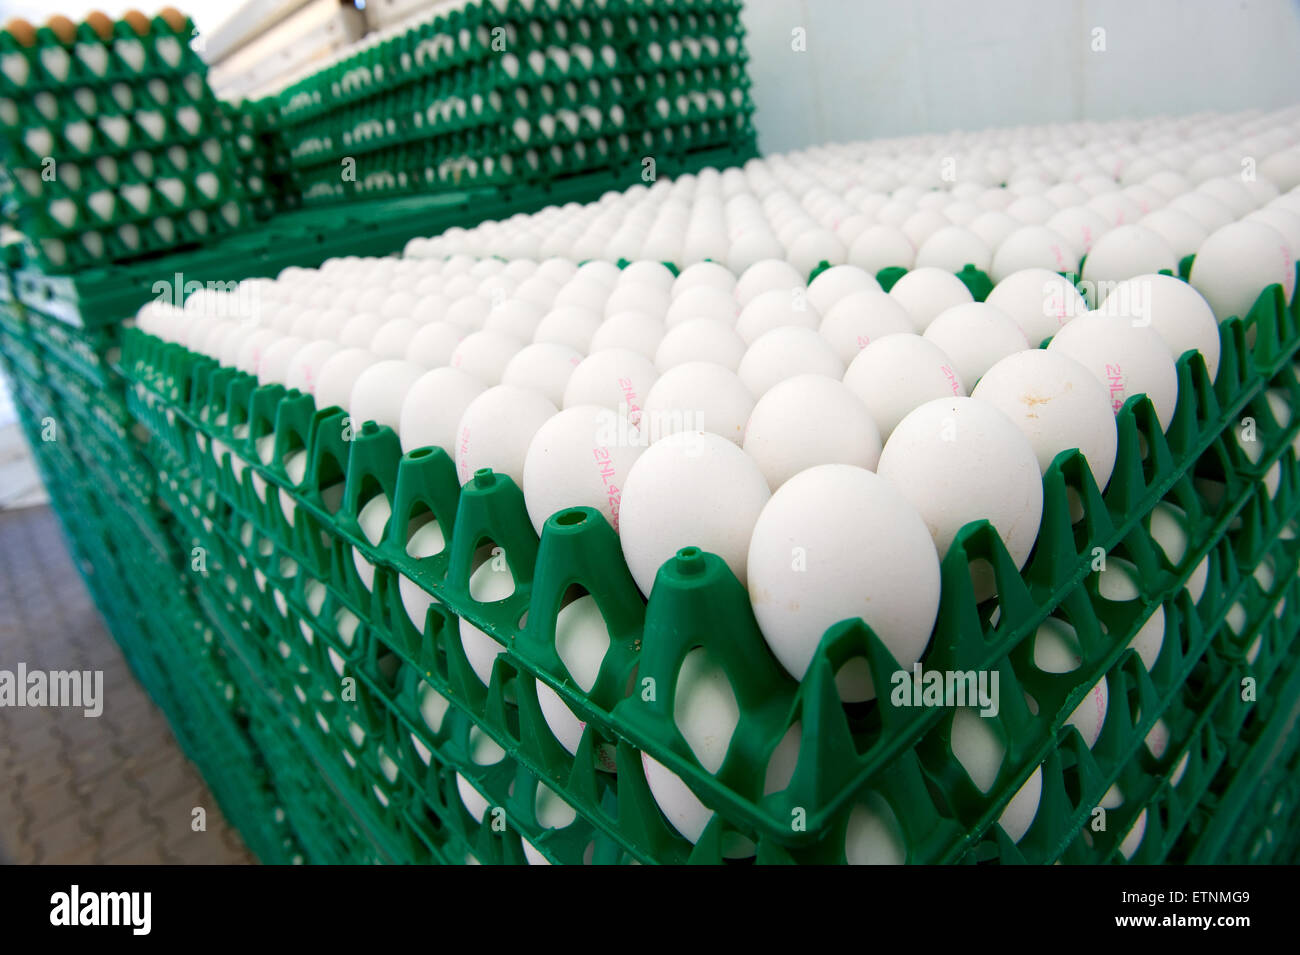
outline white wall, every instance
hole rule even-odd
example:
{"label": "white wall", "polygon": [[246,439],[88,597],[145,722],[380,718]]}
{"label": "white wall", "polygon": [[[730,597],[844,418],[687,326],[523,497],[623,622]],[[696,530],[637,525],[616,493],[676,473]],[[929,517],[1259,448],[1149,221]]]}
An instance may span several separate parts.
{"label": "white wall", "polygon": [[[1020,124],[1282,106],[1300,101],[1300,0],[746,0],[744,20],[761,150],[775,152],[825,142]],[[805,29],[807,52],[792,51],[792,29]],[[1091,51],[1094,28],[1105,29],[1105,52]]]}

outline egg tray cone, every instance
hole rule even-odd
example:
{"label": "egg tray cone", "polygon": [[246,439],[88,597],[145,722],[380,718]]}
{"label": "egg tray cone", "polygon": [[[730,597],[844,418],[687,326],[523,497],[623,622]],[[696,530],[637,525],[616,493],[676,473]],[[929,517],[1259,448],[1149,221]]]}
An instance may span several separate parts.
{"label": "egg tray cone", "polygon": [[[248,523],[306,572],[361,623],[351,648],[373,696],[354,710],[390,744],[418,803],[434,788],[452,809],[449,827],[478,857],[510,858],[447,790],[447,773],[464,778],[545,854],[551,846],[568,861],[573,846],[512,816],[506,781],[524,773],[563,794],[604,842],[644,861],[707,861],[733,850],[738,837],[755,841],[759,861],[835,860],[850,801],[871,785],[892,804],[914,861],[1075,860],[1115,857],[1118,836],[1087,845],[1081,839],[1089,811],[1114,780],[1123,780],[1126,801],[1110,831],[1119,835],[1153,799],[1184,802],[1213,778],[1250,711],[1229,695],[1190,697],[1204,668],[1262,667],[1261,658],[1278,672],[1286,635],[1293,635],[1292,605],[1260,591],[1246,571],[1265,555],[1295,576],[1295,547],[1277,536],[1296,514],[1294,430],[1261,425],[1269,451],[1248,466],[1229,430],[1266,382],[1288,370],[1298,334],[1277,290],[1268,290],[1245,321],[1224,325],[1224,362],[1211,388],[1201,361],[1190,354],[1179,362],[1182,403],[1166,436],[1146,398],[1133,399],[1120,412],[1120,457],[1111,485],[1103,498],[1078,454],[1061,455],[1045,477],[1045,520],[1036,555],[1021,576],[986,523],[965,528],[944,563],[944,596],[928,666],[974,669],[997,665],[1007,685],[1031,688],[1045,711],[1036,719],[1011,691],[1002,719],[1012,740],[995,788],[980,794],[956,766],[947,740],[949,717],[885,704],[849,719],[833,689],[839,663],[864,655],[878,673],[897,669],[882,645],[862,624],[839,625],[828,633],[810,671],[798,688],[769,661],[766,667],[727,652],[727,638],[711,636],[743,707],[737,742],[716,778],[695,763],[660,702],[655,708],[624,695],[641,601],[629,590],[612,534],[595,512],[567,511],[548,526],[539,550],[517,489],[507,478],[484,474],[459,490],[439,451],[400,456],[392,432],[370,426],[343,442],[342,412],[314,409],[309,397],[259,387],[248,377],[128,331],[122,367],[154,394],[154,407],[133,409],[160,438],[160,444],[215,490],[228,519]],[[735,583],[706,555],[703,575],[663,570],[642,629],[641,668],[664,668],[656,683],[672,687],[683,643],[658,621],[662,607],[698,607],[690,593],[706,589],[720,606],[734,605],[735,647],[763,646]],[[575,582],[597,596],[611,627],[611,648],[591,695],[576,691],[555,659],[549,628],[561,595]],[[455,715],[483,728],[506,749],[509,771],[476,767],[454,735],[435,740],[412,713],[410,683],[388,684],[367,661],[389,653],[449,700]],[[637,751],[645,751],[679,774],[719,815],[693,849],[666,825],[647,794]],[[1078,672],[1049,680],[1027,667],[1024,639],[1052,607],[1060,607],[1079,627],[1086,663]],[[1103,672],[1111,678],[1114,699],[1133,699],[1140,723],[1117,714],[1090,752],[1062,720]],[[1156,501],[1170,496],[1187,510],[1197,544],[1177,568],[1168,567],[1140,523]],[[488,540],[502,547],[519,586],[512,599],[487,607],[467,600],[469,557]],[[1137,564],[1146,592],[1138,607],[1110,604],[1088,582],[1087,566],[1095,545]],[[1035,767],[1043,765],[1043,803],[1035,823],[1018,847],[994,823],[1006,802]],[[533,688],[539,680],[557,693],[588,726],[575,760],[553,738],[539,712]],[[798,718],[804,730],[801,758],[789,787],[764,797],[758,788],[770,748]],[[454,631],[458,612],[507,646],[486,688],[474,676]],[[1249,634],[1286,617],[1290,630],[1271,630],[1269,653],[1245,665],[1222,624],[1233,598],[1249,604]],[[432,511],[451,537],[445,554],[415,562],[404,554],[407,518],[421,507]],[[1134,632],[1159,603],[1167,615],[1164,652],[1152,673],[1114,635]],[[999,579],[1001,625],[989,627],[986,608],[974,604],[968,565],[988,559]],[[1160,830],[1151,822],[1135,861],[1158,861],[1195,819],[1186,804]],[[373,548],[359,532],[355,514],[376,492],[395,503],[388,537]],[[419,631],[407,619],[395,586],[399,572],[439,598]],[[1198,500],[1191,479],[1193,462],[1208,462],[1227,490],[1216,508]],[[1179,736],[1153,766],[1142,740],[1162,713]],[[291,447],[309,449],[308,476],[300,489],[274,463]],[[1212,583],[1199,608],[1182,589],[1188,575],[1210,553]],[[1284,462],[1276,497],[1260,493],[1257,469]],[[361,583],[351,557],[355,549],[376,567],[373,587]],[[251,452],[251,441],[274,433],[276,450],[265,465]],[[321,487],[342,482],[342,505],[336,514],[324,507]],[[1085,503],[1079,540],[1070,521],[1068,487]],[[1177,790],[1163,784],[1175,760],[1187,754],[1189,768]],[[291,587],[283,596],[307,620],[317,619]],[[297,502],[292,525],[279,508],[282,488]],[[249,462],[235,467],[230,454],[211,455],[213,438]],[[807,830],[790,831],[791,810],[804,810]],[[414,735],[430,755],[427,763],[401,737]],[[1256,329],[1253,350],[1244,347],[1248,326]]]}

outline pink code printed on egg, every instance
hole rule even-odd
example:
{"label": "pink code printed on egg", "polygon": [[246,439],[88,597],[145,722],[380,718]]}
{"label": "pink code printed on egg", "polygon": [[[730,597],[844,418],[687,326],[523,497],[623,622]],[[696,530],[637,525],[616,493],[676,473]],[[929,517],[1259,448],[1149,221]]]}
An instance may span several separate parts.
{"label": "pink code printed on egg", "polygon": [[616,471],[607,448],[599,447],[592,450],[598,466],[598,472],[606,489],[607,501],[610,508],[610,520],[612,528],[617,532],[619,524],[619,512],[621,500],[621,489],[611,481],[616,477]]}
{"label": "pink code printed on egg", "polygon": [[634,384],[629,378],[619,378],[618,383],[619,387],[623,394],[628,408],[628,423],[634,426],[639,423],[642,411],[639,405]]}
{"label": "pink code printed on egg", "polygon": [[949,385],[954,396],[960,396],[961,386],[953,370],[947,365],[942,365],[941,370],[949,382]]}
{"label": "pink code printed on egg", "polygon": [[459,449],[459,456],[461,460],[461,481],[469,480],[466,471],[466,460],[468,453],[470,438],[470,429],[467,427],[462,431]]}
{"label": "pink code printed on egg", "polygon": [[1121,366],[1117,364],[1107,364],[1105,368],[1113,409],[1117,414],[1125,401],[1125,382]]}

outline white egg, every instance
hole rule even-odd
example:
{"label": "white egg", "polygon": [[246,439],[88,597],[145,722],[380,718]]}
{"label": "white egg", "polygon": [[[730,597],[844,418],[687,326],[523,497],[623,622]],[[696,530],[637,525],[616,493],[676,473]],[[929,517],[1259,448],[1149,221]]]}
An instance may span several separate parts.
{"label": "white egg", "polygon": [[574,349],[583,354],[587,354],[592,339],[601,324],[602,320],[599,313],[583,306],[557,306],[544,317],[535,330],[533,338],[533,343],[550,343],[561,344]]}
{"label": "white egg", "polygon": [[745,269],[739,277],[734,290],[734,296],[742,309],[763,293],[775,291],[784,293],[788,300],[792,289],[804,290],[806,286],[805,279],[793,266],[781,259],[769,259],[756,262]]}
{"label": "white egg", "polygon": [[1275,229],[1261,222],[1237,222],[1219,229],[1209,236],[1197,251],[1189,277],[1190,284],[1206,298],[1220,323],[1233,316],[1245,318],[1263,289],[1273,284],[1281,285],[1288,303],[1293,295],[1297,252],[1289,247],[1284,236]]}
{"label": "white egg", "polygon": [[1002,279],[986,298],[986,303],[997,308],[1018,324],[1031,346],[1036,347],[1045,339],[1052,336],[1071,319],[1087,313],[1087,302],[1069,280],[1047,269],[1032,268],[1016,272]]}
{"label": "white egg", "polygon": [[981,213],[967,223],[967,229],[982,240],[991,248],[995,250],[999,247],[1004,239],[1023,225],[1000,210],[990,210]]}
{"label": "white egg", "polygon": [[638,352],[652,360],[665,334],[664,322],[638,311],[621,311],[607,318],[593,336],[588,351],[593,354],[609,348],[622,348]]}
{"label": "white egg", "polygon": [[872,792],[854,804],[847,824],[845,836],[845,861],[851,865],[903,865],[907,859],[907,849],[901,828],[890,806],[879,794]]}
{"label": "white egg", "polygon": [[629,471],[644,450],[635,433],[620,434],[615,413],[597,405],[570,406],[550,418],[537,431],[529,445],[523,467],[522,487],[530,518],[539,535],[547,519],[556,512],[575,506],[589,506],[601,512],[615,530],[619,530],[621,496]]}
{"label": "white egg", "polygon": [[617,283],[622,272],[614,263],[597,260],[591,260],[580,265],[574,275],[574,280],[594,283],[611,290]]}
{"label": "white egg", "polygon": [[487,468],[510,477],[518,484],[522,484],[524,463],[531,440],[543,424],[558,412],[558,408],[538,392],[506,385],[499,385],[488,389],[473,399],[466,408],[457,426],[454,455],[459,481],[468,482],[479,469]]}
{"label": "white egg", "polygon": [[1083,264],[1082,289],[1090,304],[1094,306],[1106,297],[1110,289],[1122,281],[1137,276],[1157,273],[1164,269],[1176,274],[1179,263],[1173,251],[1157,233],[1136,225],[1126,225],[1110,230],[1095,243]]}
{"label": "white egg", "polygon": [[767,331],[750,345],[740,363],[736,373],[752,395],[761,396],[779,382],[801,374],[816,374],[838,379],[844,375],[844,365],[830,344],[811,328],[784,326]]}
{"label": "white egg", "polygon": [[688,266],[679,274],[673,283],[671,293],[674,300],[687,290],[700,287],[711,287],[730,294],[737,284],[737,278],[725,266],[709,261],[701,261]]}
{"label": "white egg", "polygon": [[852,362],[860,350],[876,339],[889,334],[913,332],[914,327],[906,309],[895,299],[880,290],[863,290],[850,293],[837,301],[823,319],[818,331],[846,365]]}
{"label": "white egg", "polygon": [[768,290],[759,294],[743,307],[736,323],[735,330],[747,345],[751,345],[764,334],[775,329],[789,326],[815,330],[820,322],[820,315],[808,300],[805,288],[801,284],[783,289]]}
{"label": "white egg", "polygon": [[623,488],[620,533],[625,560],[640,590],[649,596],[660,566],[682,548],[695,546],[721,557],[742,583],[746,581],[746,560],[755,520],[770,496],[767,483],[757,465],[731,440],[706,432],[683,432],[655,443],[634,462]]}
{"label": "white egg", "polygon": [[[459,635],[464,652],[473,672],[485,686],[490,685],[492,671],[497,658],[506,648],[493,637],[471,623],[464,616],[458,620]],[[472,574],[468,583],[470,596],[475,602],[487,604],[501,601],[509,597],[515,590],[515,580],[506,560],[485,559]]]}
{"label": "white egg", "polygon": [[398,429],[402,450],[406,452],[423,447],[438,447],[454,457],[458,425],[468,405],[485,390],[485,386],[477,379],[454,368],[442,367],[425,373],[413,383],[403,402]]}
{"label": "white egg", "polygon": [[[1097,589],[1103,599],[1115,602],[1133,602],[1141,599],[1140,576],[1136,566],[1127,561],[1112,556],[1107,558],[1105,566],[1097,575]],[[1127,645],[1135,649],[1148,671],[1154,667],[1162,648],[1165,629],[1165,615],[1163,605],[1158,605]]]}
{"label": "white egg", "polygon": [[658,378],[648,394],[639,428],[650,444],[663,437],[685,431],[708,431],[740,444],[754,404],[754,397],[735,373],[726,367],[708,362],[696,361],[675,365]]}
{"label": "white egg", "polygon": [[281,336],[276,332],[269,329],[257,329],[243,339],[235,358],[234,366],[247,374],[256,374],[264,350],[274,344]]}
{"label": "white egg", "polygon": [[1062,209],[1054,214],[1043,224],[1065,238],[1082,255],[1088,254],[1094,243],[1103,235],[1112,228],[1112,224],[1093,210],[1083,206]]}
{"label": "white egg", "polygon": [[534,302],[524,300],[517,297],[511,297],[494,306],[484,321],[483,330],[495,332],[508,336],[521,342],[531,341],[537,326],[546,313],[546,308]]}
{"label": "white egg", "polygon": [[1163,339],[1151,327],[1135,325],[1130,319],[1089,313],[1068,323],[1053,338],[1047,350],[1066,355],[1088,368],[1107,390],[1113,410],[1117,413],[1128,398],[1144,392],[1153,403],[1162,430],[1168,430],[1178,401],[1178,380],[1173,358]]}
{"label": "white egg", "polygon": [[998,822],[1011,840],[1016,843],[1020,841],[1034,820],[1041,797],[1042,773],[1041,766],[1036,768],[1021,787],[1008,802],[999,818]]}
{"label": "white egg", "polygon": [[[567,604],[557,614],[555,630],[556,652],[574,682],[584,693],[591,692],[610,644],[608,627],[593,596],[586,594]],[[543,716],[556,739],[570,753],[576,755],[585,726],[556,692],[543,682],[537,680],[536,687],[539,704]]]}
{"label": "white egg", "polygon": [[1108,224],[1113,227],[1122,227],[1133,223],[1149,211],[1133,198],[1122,192],[1109,192],[1092,197],[1084,207],[1095,212]]}
{"label": "white egg", "polygon": [[1117,453],[1117,430],[1107,388],[1082,364],[1059,352],[1034,349],[1008,356],[990,368],[973,391],[971,396],[998,408],[1022,432],[1034,450],[1041,472],[1045,473],[1057,455],[1068,449],[1078,448],[1087,460],[1100,490],[1107,486]]}
{"label": "white egg", "polygon": [[477,378],[488,386],[499,384],[506,365],[524,347],[524,343],[517,338],[498,332],[484,330],[469,334],[456,347],[452,353],[449,364]]}
{"label": "white egg", "polygon": [[710,285],[701,285],[684,291],[673,299],[664,317],[664,324],[670,329],[681,323],[702,318],[711,319],[732,327],[739,316],[740,308],[734,297],[729,291]]}
{"label": "white egg", "polygon": [[346,348],[335,352],[320,365],[313,394],[319,411],[334,406],[345,409],[349,406],[353,386],[362,373],[380,359],[366,350],[358,348]]}
{"label": "white egg", "polygon": [[867,228],[856,237],[848,250],[848,263],[874,275],[886,268],[899,268],[910,269],[915,262],[916,248],[900,229],[886,224],[879,224]]}
{"label": "white egg", "polygon": [[871,273],[852,265],[837,265],[823,271],[809,284],[807,294],[809,300],[820,314],[825,315],[841,300],[854,293],[865,291],[883,292],[873,273]]}
{"label": "white egg", "polygon": [[[1153,508],[1149,520],[1149,529],[1153,540],[1172,566],[1180,568],[1190,542],[1188,532],[1188,521],[1186,513],[1168,502],[1162,501]],[[1208,582],[1209,558],[1208,553],[1193,570],[1187,581],[1186,588],[1194,605],[1200,602]]]}
{"label": "white egg", "polygon": [[[1170,732],[1163,718],[1158,718],[1145,740],[1148,749],[1157,760],[1162,759],[1170,742]],[[1189,762],[1190,752],[1185,752],[1170,775],[1170,784],[1175,787],[1181,782]]]}
{"label": "white egg", "polygon": [[316,341],[304,346],[296,352],[290,361],[286,383],[287,387],[298,390],[306,394],[314,394],[321,369],[327,360],[342,349],[337,343],[330,341]]}
{"label": "white egg", "polygon": [[[1075,628],[1060,618],[1049,615],[1035,631],[1033,646],[1034,666],[1047,673],[1060,674],[1075,672],[1083,663],[1082,649]],[[1076,727],[1088,748],[1092,750],[1100,736],[1108,710],[1109,684],[1105,675],[1093,685],[1067,717],[1063,724]]]}
{"label": "white egg", "polygon": [[[372,546],[378,546],[382,540],[392,512],[388,499],[380,493],[368,501],[358,512],[357,519],[363,535]],[[367,590],[373,589],[374,567],[358,548],[352,547],[352,556],[359,577]]]}
{"label": "white egg", "polygon": [[871,470],[875,469],[882,446],[879,432],[864,403],[841,381],[815,374],[803,374],[786,379],[768,390],[756,404],[744,430],[744,450],[758,465],[773,492],[800,471],[822,464],[847,464]]}
{"label": "white egg", "polygon": [[262,351],[256,374],[261,384],[282,384],[287,385],[292,361],[299,351],[308,344],[305,340],[291,336],[283,336]]}
{"label": "white egg", "polygon": [[801,276],[807,276],[814,269],[823,264],[835,265],[844,263],[847,257],[847,249],[835,234],[829,230],[816,228],[809,228],[801,231],[788,246],[787,258]]}
{"label": "white egg", "polygon": [[488,298],[476,294],[458,298],[448,306],[443,317],[445,321],[469,331],[480,329],[490,313],[492,308],[492,301]]}
{"label": "white egg", "polygon": [[1098,310],[1103,315],[1128,318],[1139,323],[1147,323],[1166,343],[1175,361],[1187,350],[1196,350],[1203,356],[1211,381],[1216,378],[1220,356],[1220,335],[1215,315],[1209,304],[1195,288],[1180,279],[1160,274],[1149,274],[1134,277],[1118,284],[1101,301]]}
{"label": "white egg", "polygon": [[[927,528],[913,508],[888,482],[869,471],[849,465],[832,464],[807,469],[785,482],[772,496],[754,527],[747,562],[750,597],[762,634],[778,660],[795,679],[802,679],[825,630],[840,620],[860,617],[872,628],[904,669],[911,666],[926,649],[937,614],[940,589],[939,559]],[[864,671],[839,681],[841,696],[850,701],[873,699],[877,691]],[[889,540],[889,548],[861,547],[863,540]]]}
{"label": "white egg", "polygon": [[[739,707],[725,672],[710,659],[703,648],[696,648],[687,653],[679,671],[674,699],[674,721],[700,764],[713,774],[721,767],[739,719]],[[674,828],[691,843],[698,842],[713,813],[691,791],[681,779],[649,755],[642,752],[642,763],[651,794]]]}
{"label": "white egg", "polygon": [[407,318],[413,310],[416,301],[416,297],[407,292],[398,291],[387,296],[380,302],[379,315],[386,319]]}
{"label": "white egg", "polygon": [[438,321],[434,321],[419,326],[408,342],[402,357],[409,361],[430,369],[442,367],[448,365],[456,348],[465,336],[464,330],[449,323]]}
{"label": "white egg", "polygon": [[372,364],[359,375],[353,385],[347,407],[353,422],[353,431],[358,431],[365,422],[372,421],[395,430],[399,429],[403,405],[409,392],[426,371],[421,365],[399,360],[384,360]]}
{"label": "white egg", "polygon": [[609,348],[586,358],[575,368],[566,386],[563,405],[567,408],[577,405],[594,404],[615,410],[623,408],[631,425],[636,425],[640,418],[648,392],[659,375],[651,361],[642,354],[627,349]]}
{"label": "white egg", "polygon": [[1231,212],[1221,201],[1203,193],[1189,192],[1173,199],[1166,208],[1186,213],[1201,224],[1205,229],[1211,233],[1227,226],[1235,220]]}
{"label": "white egg", "polygon": [[1251,222],[1260,222],[1273,228],[1282,234],[1292,252],[1300,256],[1300,221],[1300,213],[1293,212],[1281,207],[1271,206],[1260,209],[1249,214],[1244,221]]}
{"label": "white egg", "polygon": [[950,738],[950,744],[954,755],[973,783],[981,792],[986,793],[993,788],[1005,756],[1006,746],[993,721],[980,716],[978,710],[967,705],[954,709]]}
{"label": "white egg", "polygon": [[507,364],[502,374],[502,384],[535,390],[543,394],[554,404],[560,406],[563,402],[564,390],[573,371],[582,361],[582,354],[570,347],[554,343],[535,343],[522,348]]}
{"label": "white egg", "polygon": [[1147,809],[1143,808],[1120,844],[1120,852],[1127,860],[1131,860],[1140,846],[1145,834]]}
{"label": "white egg", "polygon": [[1029,343],[1021,329],[1010,317],[994,306],[978,302],[970,302],[947,309],[934,319],[925,331],[923,337],[935,344],[952,359],[956,372],[964,383],[976,384],[987,370],[1003,358],[1029,348]]}
{"label": "white egg", "polygon": [[412,307],[408,317],[419,325],[443,321],[448,308],[448,303],[441,295],[433,294],[426,294],[417,300]]}
{"label": "white egg", "polygon": [[[990,404],[968,397],[947,397],[925,403],[905,416],[886,441],[877,469],[923,517],[942,558],[959,530],[970,521],[987,519],[1001,537],[1016,567],[1023,567],[1035,543],[1042,514],[1043,488],[1037,458],[1027,439],[1007,416]],[[984,580],[981,586],[991,588],[992,580]]]}
{"label": "white egg", "polygon": [[1064,236],[1044,226],[1025,226],[1007,235],[995,251],[989,271],[992,280],[997,284],[1013,273],[1028,269],[1043,269],[1060,273],[1075,273],[1078,269],[1080,254]]}
{"label": "white egg", "polygon": [[889,295],[906,310],[918,334],[924,331],[937,315],[951,307],[973,301],[973,297],[965,285],[949,271],[931,267],[922,267],[914,270],[901,277],[890,290]]}
{"label": "white egg", "polygon": [[[424,633],[428,610],[438,600],[411,579],[403,575],[398,577],[399,595],[405,611],[413,627],[420,633]],[[410,535],[406,547],[406,552],[411,558],[422,559],[437,555],[445,549],[446,541],[441,527],[431,514],[426,513],[425,518]]]}
{"label": "white egg", "polygon": [[980,270],[987,270],[992,260],[992,249],[984,240],[967,229],[952,224],[934,231],[918,248],[915,263],[918,268],[935,267],[947,272],[959,272],[968,265]]}
{"label": "white egg", "polygon": [[619,284],[605,301],[602,314],[606,318],[628,311],[637,311],[657,320],[662,321],[671,303],[671,299],[667,291],[656,286],[639,283]]}
{"label": "white egg", "polygon": [[1059,206],[1043,195],[1022,195],[1009,204],[1005,210],[1007,215],[1025,225],[1043,225],[1059,210]]}
{"label": "white egg", "polygon": [[409,319],[399,318],[387,321],[377,329],[369,347],[378,356],[385,359],[399,359],[404,357],[410,341],[420,327]]}
{"label": "white egg", "polygon": [[669,328],[655,353],[654,364],[661,373],[681,364],[693,361],[705,361],[720,365],[733,371],[738,367],[746,349],[745,343],[729,324],[709,318],[699,318],[684,321]]}
{"label": "white egg", "polygon": [[934,398],[965,395],[967,391],[949,356],[931,342],[916,334],[891,334],[874,340],[863,349],[846,370],[843,381],[865,404],[883,440],[887,439],[902,418],[918,406]]}
{"label": "white egg", "polygon": [[[980,716],[977,711],[969,707],[962,707],[955,710],[951,731],[951,746],[955,756],[979,791],[987,793],[992,789],[1006,754],[1006,745],[988,720]],[[1014,843],[1018,842],[1028,830],[1036,815],[1041,795],[1041,767],[1036,769],[1008,803],[998,821]]]}
{"label": "white egg", "polygon": [[338,341],[346,347],[369,349],[374,338],[386,320],[373,313],[361,313],[350,317],[342,327],[338,335]]}

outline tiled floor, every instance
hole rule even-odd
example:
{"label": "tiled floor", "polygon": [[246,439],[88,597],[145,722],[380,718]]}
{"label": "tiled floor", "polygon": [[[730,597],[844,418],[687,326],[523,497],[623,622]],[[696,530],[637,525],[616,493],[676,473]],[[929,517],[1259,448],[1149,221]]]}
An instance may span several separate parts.
{"label": "tiled floor", "polygon": [[[137,684],[71,564],[53,513],[45,506],[0,512],[0,670],[15,671],[21,661],[30,670],[102,670],[104,713],[89,719],[78,709],[0,706],[0,860],[18,863],[249,863],[254,861],[224,818],[197,772],[178,747],[163,716]],[[193,808],[206,809],[207,831],[191,831]]]}

